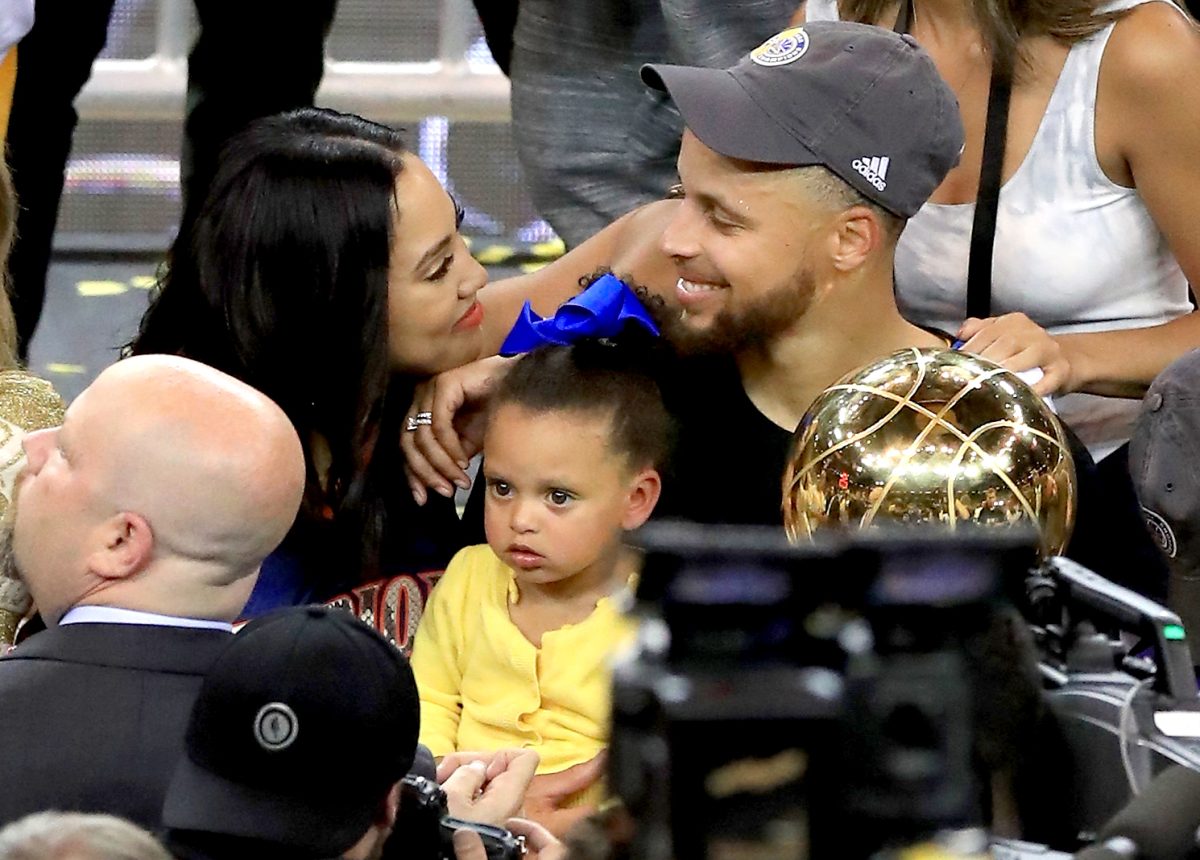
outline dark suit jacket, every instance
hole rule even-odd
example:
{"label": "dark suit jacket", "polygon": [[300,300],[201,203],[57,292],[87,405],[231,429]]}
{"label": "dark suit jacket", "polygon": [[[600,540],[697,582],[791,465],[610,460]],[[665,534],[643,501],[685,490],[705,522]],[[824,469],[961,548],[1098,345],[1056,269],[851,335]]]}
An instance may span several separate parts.
{"label": "dark suit jacket", "polygon": [[187,722],[204,675],[231,635],[220,631],[156,626],[85,623],[56,627],[37,633],[0,660],[0,826],[35,811],[51,808],[111,813],[152,829],[159,827],[164,795],[182,748]]}

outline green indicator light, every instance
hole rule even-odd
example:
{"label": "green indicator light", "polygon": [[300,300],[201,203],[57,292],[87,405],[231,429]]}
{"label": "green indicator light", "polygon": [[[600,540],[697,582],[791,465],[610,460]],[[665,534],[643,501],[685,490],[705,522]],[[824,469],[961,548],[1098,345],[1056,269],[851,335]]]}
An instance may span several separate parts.
{"label": "green indicator light", "polygon": [[1169,640],[1181,640],[1185,639],[1185,630],[1183,626],[1174,624],[1169,624],[1163,626],[1163,633],[1165,638]]}

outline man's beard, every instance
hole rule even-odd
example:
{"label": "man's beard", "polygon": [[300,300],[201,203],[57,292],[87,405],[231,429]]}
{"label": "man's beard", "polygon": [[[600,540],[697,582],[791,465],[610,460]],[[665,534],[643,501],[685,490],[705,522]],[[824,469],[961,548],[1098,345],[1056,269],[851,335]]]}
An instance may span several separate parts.
{"label": "man's beard", "polygon": [[803,269],[786,285],[771,290],[740,310],[722,309],[708,326],[698,329],[687,323],[686,313],[673,308],[667,313],[657,308],[663,335],[681,355],[733,355],[770,342],[795,324],[810,307],[815,290],[815,277],[810,269]]}

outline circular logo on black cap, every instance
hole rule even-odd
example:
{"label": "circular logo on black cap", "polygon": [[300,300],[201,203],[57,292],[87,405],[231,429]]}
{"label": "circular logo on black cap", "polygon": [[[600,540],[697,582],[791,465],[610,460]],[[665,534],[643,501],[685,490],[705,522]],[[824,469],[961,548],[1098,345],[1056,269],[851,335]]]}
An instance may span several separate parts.
{"label": "circular logo on black cap", "polygon": [[1175,558],[1178,551],[1176,536],[1170,526],[1162,516],[1147,508],[1143,507],[1142,512],[1147,527],[1154,541],[1169,558]]}
{"label": "circular logo on black cap", "polygon": [[771,67],[788,64],[800,58],[806,52],[809,45],[809,37],[803,28],[796,27],[785,30],[772,37],[751,52],[750,57],[753,62],[759,65]]}
{"label": "circular logo on black cap", "polygon": [[293,710],[286,704],[279,702],[273,702],[265,705],[259,710],[255,718],[254,730],[255,738],[259,745],[268,751],[279,751],[285,749],[293,743],[298,733],[298,720]]}

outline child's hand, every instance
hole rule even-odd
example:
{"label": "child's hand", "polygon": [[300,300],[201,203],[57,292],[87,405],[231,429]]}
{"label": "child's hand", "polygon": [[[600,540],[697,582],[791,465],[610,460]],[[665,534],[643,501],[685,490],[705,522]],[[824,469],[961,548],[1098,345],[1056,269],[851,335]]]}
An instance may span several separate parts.
{"label": "child's hand", "polygon": [[508,819],[520,811],[540,759],[537,753],[531,750],[506,749],[491,753],[463,752],[450,754],[443,758],[437,769],[438,780],[447,796],[449,814],[457,818],[500,826]]}
{"label": "child's hand", "polygon": [[607,752],[601,752],[592,759],[560,772],[535,776],[526,792],[525,816],[539,823],[557,837],[561,837],[578,821],[596,811],[596,805],[564,806],[568,798],[593,786],[605,775]]}

